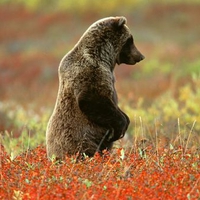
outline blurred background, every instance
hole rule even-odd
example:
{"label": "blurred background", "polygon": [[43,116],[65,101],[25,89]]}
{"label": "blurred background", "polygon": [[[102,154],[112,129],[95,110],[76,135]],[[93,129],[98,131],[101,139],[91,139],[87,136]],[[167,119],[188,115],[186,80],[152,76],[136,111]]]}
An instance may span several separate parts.
{"label": "blurred background", "polygon": [[120,107],[129,115],[131,122],[127,136],[153,138],[156,131],[165,141],[176,142],[178,134],[182,133],[182,142],[190,134],[194,142],[199,142],[200,124],[200,25],[200,0],[170,0],[166,1],[154,0],[147,1],[143,0],[81,0],[77,1],[71,0],[45,0],[41,1],[37,0],[0,0],[0,125],[1,139],[8,150],[14,152],[20,146],[33,146],[45,143],[45,132],[48,120],[54,107],[58,88],[58,78],[57,71],[60,60],[75,44],[87,28],[98,19],[109,16],[125,16],[134,37],[136,46],[146,57],[144,61],[133,66],[123,65],[117,66],[115,71],[116,77],[116,87],[118,92]]}

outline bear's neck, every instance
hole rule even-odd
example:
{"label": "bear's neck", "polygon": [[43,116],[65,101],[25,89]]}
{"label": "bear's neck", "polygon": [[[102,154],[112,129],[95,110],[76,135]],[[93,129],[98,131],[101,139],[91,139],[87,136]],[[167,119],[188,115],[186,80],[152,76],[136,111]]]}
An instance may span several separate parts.
{"label": "bear's neck", "polygon": [[113,71],[116,64],[117,56],[116,51],[115,53],[114,48],[110,43],[106,42],[108,43],[103,43],[103,44],[99,46],[93,43],[89,43],[86,45],[82,46],[75,50],[79,51],[79,53],[78,54],[86,60],[92,65],[97,67],[99,66],[103,66]]}

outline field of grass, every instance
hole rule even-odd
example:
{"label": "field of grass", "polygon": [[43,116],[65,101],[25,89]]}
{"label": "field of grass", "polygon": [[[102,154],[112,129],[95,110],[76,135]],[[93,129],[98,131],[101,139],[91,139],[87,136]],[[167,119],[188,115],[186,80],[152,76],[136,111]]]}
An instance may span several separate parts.
{"label": "field of grass", "polygon": [[[200,28],[199,24],[200,12],[200,3],[185,3],[157,3],[144,4],[140,0],[136,6],[130,4],[129,9],[125,8],[119,12],[112,3],[106,11],[92,12],[82,10],[76,15],[77,10],[73,12],[65,9],[53,12],[48,10],[37,10],[7,1],[7,4],[0,4],[0,58],[0,171],[0,199],[125,199],[129,200],[134,199],[199,199],[200,195],[200,74]],[[48,120],[55,103],[58,87],[57,69],[61,59],[76,42],[89,25],[98,19],[110,15],[123,15],[127,17],[129,26],[132,31],[137,48],[146,56],[145,60],[134,66],[116,66],[116,85],[119,98],[119,105],[127,114],[131,121],[126,137],[117,142],[111,153],[105,152],[103,158],[97,155],[93,158],[86,158],[81,162],[76,162],[76,157],[68,158],[61,164],[47,160],[45,146],[45,132]]]}

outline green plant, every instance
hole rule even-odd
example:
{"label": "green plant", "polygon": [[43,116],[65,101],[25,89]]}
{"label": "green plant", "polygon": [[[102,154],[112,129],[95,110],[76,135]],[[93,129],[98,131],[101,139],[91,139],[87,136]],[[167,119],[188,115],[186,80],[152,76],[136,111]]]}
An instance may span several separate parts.
{"label": "green plant", "polygon": [[6,115],[9,120],[12,127],[15,127],[15,129],[10,131],[5,130],[1,132],[1,140],[7,150],[13,159],[20,153],[21,153],[28,149],[33,148],[40,144],[44,144],[45,142],[45,135],[47,123],[47,121],[49,117],[49,111],[47,110],[43,110],[40,115],[36,113],[31,109],[26,110],[26,109],[19,105],[13,102],[5,102],[3,103],[2,104],[1,111]]}
{"label": "green plant", "polygon": [[[158,138],[167,137],[173,145],[173,142],[177,142],[177,138],[181,138],[185,145],[190,147],[194,145],[196,146],[200,139],[198,133],[200,130],[200,124],[198,123],[200,120],[200,108],[199,104],[200,100],[200,80],[198,75],[193,75],[193,83],[189,83],[180,87],[178,93],[178,97],[175,98],[170,91],[159,97],[149,106],[145,106],[143,99],[139,99],[134,108],[128,103],[125,105],[121,105],[122,107],[130,118],[131,124],[129,128],[128,133],[137,138],[144,138],[146,137],[150,139],[155,138],[155,133],[157,133]],[[156,127],[154,126],[156,122]]]}

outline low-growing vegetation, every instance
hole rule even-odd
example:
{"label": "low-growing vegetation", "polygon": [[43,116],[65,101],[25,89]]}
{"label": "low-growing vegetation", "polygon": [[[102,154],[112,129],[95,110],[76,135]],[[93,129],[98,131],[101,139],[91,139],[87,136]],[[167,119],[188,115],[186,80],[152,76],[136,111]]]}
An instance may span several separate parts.
{"label": "low-growing vegetation", "polygon": [[175,149],[172,145],[170,148],[152,149],[150,145],[145,149],[139,148],[127,150],[120,148],[116,149],[111,155],[106,151],[103,157],[97,155],[93,158],[85,158],[82,162],[77,162],[75,157],[67,158],[63,163],[58,164],[52,160],[51,162],[46,159],[46,152],[44,148],[40,146],[30,151],[26,151],[12,160],[1,145],[0,163],[1,167],[0,198],[3,199],[90,199],[165,199],[198,199],[200,194],[199,155],[197,152],[186,151],[181,147]]}

